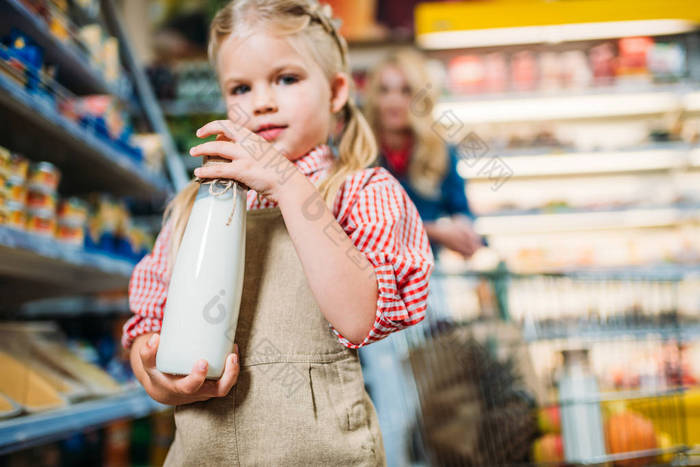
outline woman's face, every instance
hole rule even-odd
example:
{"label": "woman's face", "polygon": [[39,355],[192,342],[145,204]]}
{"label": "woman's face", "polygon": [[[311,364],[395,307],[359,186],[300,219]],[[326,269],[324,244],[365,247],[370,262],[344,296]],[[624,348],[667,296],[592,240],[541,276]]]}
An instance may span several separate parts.
{"label": "woman's face", "polygon": [[377,109],[379,122],[380,126],[383,131],[404,131],[410,129],[409,115],[411,99],[411,90],[409,84],[401,70],[397,67],[393,65],[386,65],[381,70],[379,74],[379,89],[377,101]]}

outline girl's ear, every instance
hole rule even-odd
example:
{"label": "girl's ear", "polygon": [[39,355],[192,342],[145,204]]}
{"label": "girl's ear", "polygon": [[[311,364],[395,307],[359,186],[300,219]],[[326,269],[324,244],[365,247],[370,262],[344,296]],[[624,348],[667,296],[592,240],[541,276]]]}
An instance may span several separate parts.
{"label": "girl's ear", "polygon": [[331,80],[331,112],[336,113],[343,109],[348,100],[350,91],[350,78],[346,73],[338,72]]}

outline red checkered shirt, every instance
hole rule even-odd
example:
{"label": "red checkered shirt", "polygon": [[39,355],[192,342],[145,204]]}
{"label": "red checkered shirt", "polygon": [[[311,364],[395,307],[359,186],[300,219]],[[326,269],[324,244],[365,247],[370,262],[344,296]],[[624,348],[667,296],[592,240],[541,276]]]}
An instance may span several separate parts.
{"label": "red checkered shirt", "polygon": [[[375,323],[361,344],[353,344],[331,326],[340,343],[349,348],[358,348],[381,339],[393,332],[420,322],[425,316],[429,277],[433,268],[434,260],[424,228],[416,208],[398,181],[385,168],[368,168],[349,175],[339,189],[334,201],[333,214],[345,232],[374,268],[378,285],[378,297]],[[134,338],[145,333],[160,331],[167,294],[169,278],[165,277],[167,250],[171,224],[166,224],[158,236],[152,251],[136,265],[129,282],[129,307],[134,314],[123,326],[122,345],[129,350]],[[324,177],[333,160],[328,145],[320,145],[293,163],[295,167],[316,184]],[[250,190],[247,199],[247,210],[275,207],[275,203]]]}

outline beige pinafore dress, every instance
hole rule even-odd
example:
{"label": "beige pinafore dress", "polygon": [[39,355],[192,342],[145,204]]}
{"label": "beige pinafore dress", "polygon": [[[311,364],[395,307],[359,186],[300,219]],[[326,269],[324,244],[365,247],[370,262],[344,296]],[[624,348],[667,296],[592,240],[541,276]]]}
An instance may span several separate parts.
{"label": "beige pinafore dress", "polygon": [[245,278],[235,341],[239,346],[241,369],[238,380],[227,396],[175,407],[175,437],[165,460],[165,466],[317,466],[321,465],[364,466],[386,465],[383,443],[374,407],[365,389],[357,351],[339,343],[315,301],[279,208],[247,211],[246,223]]}

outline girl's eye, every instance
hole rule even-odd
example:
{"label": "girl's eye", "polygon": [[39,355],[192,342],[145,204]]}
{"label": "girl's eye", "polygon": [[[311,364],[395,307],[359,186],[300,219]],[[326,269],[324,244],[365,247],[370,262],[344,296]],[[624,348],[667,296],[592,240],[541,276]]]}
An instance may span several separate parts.
{"label": "girl's eye", "polygon": [[231,89],[230,94],[235,95],[242,94],[249,91],[250,87],[247,85],[238,85]]}
{"label": "girl's eye", "polygon": [[408,86],[403,86],[401,89],[402,95],[406,96],[410,96],[411,94],[411,88]]}
{"label": "girl's eye", "polygon": [[282,84],[288,85],[293,84],[299,81],[298,77],[294,75],[282,75],[278,78],[278,82]]}

